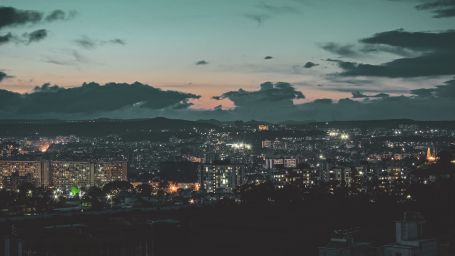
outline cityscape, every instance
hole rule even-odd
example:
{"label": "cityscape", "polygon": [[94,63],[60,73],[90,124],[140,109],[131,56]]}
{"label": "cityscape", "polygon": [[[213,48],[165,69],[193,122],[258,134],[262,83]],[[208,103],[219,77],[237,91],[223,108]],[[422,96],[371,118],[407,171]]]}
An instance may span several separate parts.
{"label": "cityscape", "polygon": [[455,0],[133,0],[0,0],[0,256],[295,256],[455,256]]}
{"label": "cityscape", "polygon": [[[445,230],[441,243],[421,241],[424,219],[422,202],[432,200],[447,217],[445,225],[453,225],[455,208],[452,204],[455,174],[455,122],[424,122],[405,120],[338,122],[269,123],[253,121],[247,122],[189,121],[158,118],[143,120],[99,120],[75,122],[56,121],[47,123],[28,121],[25,129],[17,128],[26,124],[21,121],[5,121],[1,123],[1,214],[4,226],[11,219],[18,222],[14,232],[16,238],[9,240],[8,247],[11,252],[20,249],[24,253],[45,253],[30,245],[37,243],[36,238],[28,238],[29,227],[19,227],[21,222],[54,216],[88,216],[92,214],[123,215],[162,211],[171,215],[195,209],[199,211],[215,208],[243,211],[249,207],[264,208],[301,207],[333,200],[346,201],[368,208],[392,204],[394,208],[389,210],[407,209],[401,225],[418,225],[418,229],[408,228],[410,238],[402,241],[416,241],[418,250],[448,251],[452,243],[449,230]],[[367,253],[392,251],[390,255],[413,246],[399,240],[394,244],[376,245],[354,242],[352,227],[333,230],[334,236],[329,244],[316,244],[313,250],[319,249],[320,255],[332,255],[355,249]],[[87,227],[80,223],[46,225],[51,237],[63,232],[87,235]],[[143,241],[128,245],[127,250],[153,250],[150,238],[139,236]],[[87,125],[91,125],[91,133],[68,134],[72,126]],[[104,245],[95,243],[91,249],[102,251]],[[439,199],[424,193],[442,193]],[[141,229],[153,224],[142,223]],[[348,211],[357,211],[356,206]]]}

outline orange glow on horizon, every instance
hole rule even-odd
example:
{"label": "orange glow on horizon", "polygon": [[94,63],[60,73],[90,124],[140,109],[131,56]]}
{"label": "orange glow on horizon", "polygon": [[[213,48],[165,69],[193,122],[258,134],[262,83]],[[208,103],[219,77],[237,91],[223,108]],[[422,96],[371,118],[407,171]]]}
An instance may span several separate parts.
{"label": "orange glow on horizon", "polygon": [[39,146],[39,151],[43,153],[47,152],[50,146],[50,144],[48,143],[46,143]]}

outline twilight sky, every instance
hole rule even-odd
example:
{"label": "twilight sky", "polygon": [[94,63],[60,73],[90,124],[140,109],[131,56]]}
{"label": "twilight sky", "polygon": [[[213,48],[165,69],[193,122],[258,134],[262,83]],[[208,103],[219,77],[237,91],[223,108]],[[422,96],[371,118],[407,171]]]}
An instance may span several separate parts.
{"label": "twilight sky", "polygon": [[[0,118],[82,118],[113,117],[126,118],[163,116],[193,119],[204,118],[233,119],[298,120],[329,120],[403,118],[442,120],[455,118],[455,83],[452,79],[455,73],[455,22],[455,0],[229,0],[134,0],[82,0],[72,1],[50,0],[1,0],[0,8],[0,102]],[[86,103],[91,99],[98,103]]]}

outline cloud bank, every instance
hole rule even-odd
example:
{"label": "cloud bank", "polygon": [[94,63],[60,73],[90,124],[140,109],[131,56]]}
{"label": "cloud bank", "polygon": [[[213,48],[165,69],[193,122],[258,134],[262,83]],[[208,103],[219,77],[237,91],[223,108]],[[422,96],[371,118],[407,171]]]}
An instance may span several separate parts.
{"label": "cloud bank", "polygon": [[[157,110],[186,108],[190,105],[189,100],[198,98],[199,96],[192,94],[173,91],[163,91],[154,87],[136,82],[132,84],[127,84],[111,83],[103,85],[95,83],[85,83],[81,86],[72,88],[64,88],[47,84],[35,88],[32,93],[21,94],[4,90],[0,90],[0,117],[5,118],[14,118],[18,117],[31,118],[56,118],[60,117],[65,118],[82,118],[87,117],[109,115],[110,112],[118,111],[129,108],[132,112],[135,109]],[[128,118],[127,114],[122,118]]]}
{"label": "cloud bank", "polygon": [[421,10],[428,10],[434,13],[434,18],[445,18],[454,17],[455,15],[455,0],[431,0],[416,6],[416,9]]}
{"label": "cloud bank", "polygon": [[305,121],[360,120],[407,118],[418,120],[455,120],[455,80],[450,80],[442,84],[431,88],[423,88],[409,91],[407,96],[392,96],[385,94],[367,95],[360,92],[353,92],[353,97],[340,100],[336,102],[330,99],[318,99],[311,102],[303,103],[296,101],[305,98],[304,94],[296,89],[292,84],[281,82],[276,83],[268,82],[261,84],[259,89],[251,91],[240,89],[236,91],[230,91],[214,98],[218,100],[226,99],[232,101],[236,107],[224,110],[220,107],[210,110],[196,110],[191,108],[191,100],[196,100],[200,96],[176,91],[164,91],[142,83],[124,84],[111,83],[104,85],[93,83],[86,83],[81,86],[72,88],[64,88],[47,84],[36,88],[31,93],[21,94],[5,90],[0,90],[0,118],[49,118],[70,119],[115,118],[148,118],[160,116],[193,120],[202,119],[235,120],[258,120],[275,121],[296,120]]}
{"label": "cloud bank", "polygon": [[343,71],[337,75],[344,76],[367,76],[397,78],[424,77],[451,75],[455,75],[455,31],[451,30],[439,32],[409,32],[402,29],[389,31],[375,34],[371,37],[360,40],[361,43],[371,46],[381,46],[404,49],[415,52],[417,56],[411,57],[400,58],[378,65],[330,59],[328,60],[338,64]]}

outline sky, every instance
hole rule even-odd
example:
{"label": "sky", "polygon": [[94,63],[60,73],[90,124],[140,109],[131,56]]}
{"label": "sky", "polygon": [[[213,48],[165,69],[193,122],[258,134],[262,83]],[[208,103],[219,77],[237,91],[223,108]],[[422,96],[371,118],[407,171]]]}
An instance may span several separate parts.
{"label": "sky", "polygon": [[[0,101],[0,118],[47,118],[82,119],[103,117],[136,118],[159,116],[192,119],[250,120],[261,119],[272,121],[295,120],[333,120],[406,118],[436,120],[455,119],[455,113],[449,109],[455,106],[455,0],[209,0],[97,0],[62,1],[58,0],[1,0],[0,5]],[[88,98],[97,103],[87,103]]]}

